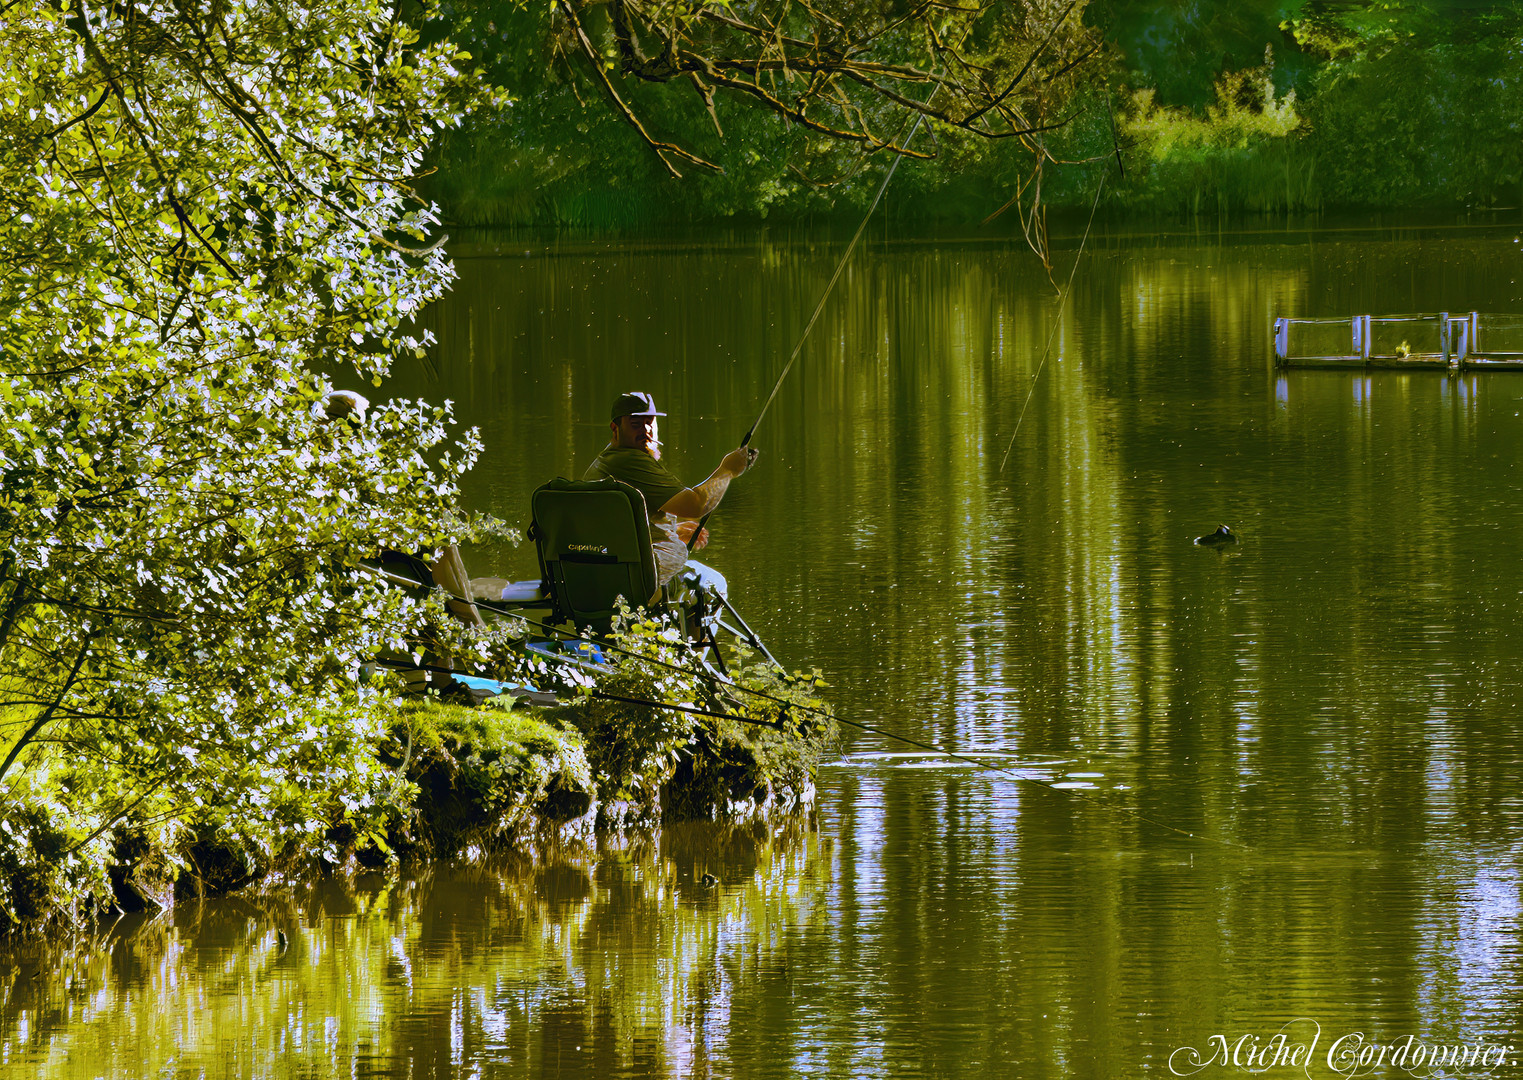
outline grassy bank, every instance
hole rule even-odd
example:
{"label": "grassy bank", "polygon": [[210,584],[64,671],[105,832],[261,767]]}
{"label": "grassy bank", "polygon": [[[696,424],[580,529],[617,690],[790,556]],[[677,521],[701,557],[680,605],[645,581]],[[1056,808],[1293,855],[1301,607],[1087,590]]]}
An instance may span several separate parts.
{"label": "grassy bank", "polygon": [[812,805],[814,768],[834,728],[827,724],[786,731],[588,698],[552,708],[512,707],[507,697],[475,709],[439,701],[386,697],[369,703],[381,720],[369,750],[378,766],[369,800],[344,791],[322,803],[315,821],[312,799],[239,811],[185,814],[179,829],[151,819],[128,818],[99,837],[80,837],[57,824],[56,799],[35,788],[0,809],[4,909],[0,932],[31,932],[112,911],[170,907],[177,901],[308,876],[396,868],[406,863],[458,854],[509,850],[530,856],[544,847],[587,844],[598,830],[654,827],[666,820],[709,818],[736,820]]}

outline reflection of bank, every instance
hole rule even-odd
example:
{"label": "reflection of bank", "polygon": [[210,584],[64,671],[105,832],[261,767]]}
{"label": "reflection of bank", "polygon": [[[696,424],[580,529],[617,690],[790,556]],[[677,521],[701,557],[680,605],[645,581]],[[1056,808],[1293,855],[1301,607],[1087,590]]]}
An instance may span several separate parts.
{"label": "reflection of bank", "polygon": [[747,1057],[746,1034],[770,1002],[753,977],[760,971],[787,969],[788,928],[818,923],[832,872],[817,833],[806,819],[792,818],[769,825],[669,824],[658,834],[605,840],[598,847],[546,852],[539,860],[512,858],[437,875],[419,895],[415,914],[423,929],[407,948],[415,973],[432,967],[424,993],[398,1006],[393,1027],[412,1034],[389,1049],[393,1070],[449,1048],[449,1075],[586,1076],[734,1075],[736,1059]]}
{"label": "reflection of bank", "polygon": [[1276,317],[1272,326],[1274,359],[1278,367],[1492,369],[1523,369],[1523,315],[1471,312],[1464,314],[1438,313],[1325,317]]}
{"label": "reflection of bank", "polygon": [[[274,892],[185,904],[168,913],[128,916],[97,935],[36,944],[41,963],[23,966],[0,1002],[0,1073],[41,1077],[155,1076],[182,1072],[234,1076],[574,1077],[703,1075],[706,1062],[728,1061],[745,1052],[735,1029],[767,1006],[746,981],[747,972],[787,967],[785,926],[817,925],[832,867],[812,823],[798,816],[769,824],[668,826],[659,834],[489,856],[453,863],[431,862],[400,878],[342,877]],[[90,1008],[77,1007],[86,986]]]}

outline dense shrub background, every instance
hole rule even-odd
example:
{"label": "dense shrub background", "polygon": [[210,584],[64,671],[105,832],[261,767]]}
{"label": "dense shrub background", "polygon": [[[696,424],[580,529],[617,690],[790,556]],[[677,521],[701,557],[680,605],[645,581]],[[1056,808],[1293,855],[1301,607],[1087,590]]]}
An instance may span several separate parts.
{"label": "dense shrub background", "polygon": [[[1523,0],[1489,4],[1441,0],[1419,3],[1330,4],[1314,0],[1260,0],[1232,5],[1132,0],[1092,0],[1080,8],[1106,50],[1078,115],[1045,143],[1060,165],[1043,169],[1042,198],[1051,207],[1087,208],[1101,168],[1111,166],[1113,114],[1127,175],[1107,185],[1111,210],[1175,216],[1407,208],[1468,208],[1518,205],[1523,189]],[[441,138],[429,189],[460,224],[620,228],[661,224],[852,219],[866,206],[882,170],[881,158],[858,160],[740,102],[719,102],[725,138],[717,137],[696,95],[685,87],[619,83],[653,132],[684,139],[727,169],[721,177],[694,172],[672,181],[575,66],[557,53],[550,9],[503,0],[452,0],[456,30],[518,98],[513,108]],[[937,133],[937,159],[903,163],[886,212],[898,221],[976,225],[1007,202],[1031,169],[1032,155],[1019,144]]]}

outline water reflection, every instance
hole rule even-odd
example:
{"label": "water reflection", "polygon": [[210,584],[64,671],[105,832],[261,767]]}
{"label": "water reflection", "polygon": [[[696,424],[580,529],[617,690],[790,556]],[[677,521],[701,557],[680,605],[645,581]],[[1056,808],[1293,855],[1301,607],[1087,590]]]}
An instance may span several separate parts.
{"label": "water reflection", "polygon": [[[1523,571],[1514,555],[1523,385],[1505,373],[1273,371],[1271,317],[1407,310],[1521,310],[1509,234],[1101,238],[1090,253],[1044,365],[1057,295],[1014,246],[874,242],[848,273],[756,438],[764,456],[712,520],[713,554],[745,616],[788,664],[824,667],[844,716],[1003,762],[1061,787],[1056,791],[848,736],[845,761],[822,771],[819,833],[669,830],[656,845],[521,868],[442,868],[416,881],[321,891],[308,900],[210,905],[59,958],[60,970],[11,965],[0,1020],[6,1068],[50,1075],[793,1076],[1129,1076],[1163,1069],[1173,1048],[1314,1019],[1329,1037],[1520,1040],[1519,748],[1515,738]],[[605,439],[607,402],[632,387],[657,394],[671,464],[698,480],[753,421],[839,251],[762,237],[706,246],[538,247],[462,260],[460,289],[434,312],[437,374],[405,373],[396,389],[454,398],[489,447],[470,494],[476,504],[521,524],[531,489],[554,474],[578,475]],[[472,552],[473,572],[531,577],[533,554],[505,548]],[[1228,557],[1190,542],[1221,522],[1243,538]]]}
{"label": "water reflection", "polygon": [[470,1074],[604,1076],[693,1075],[730,1051],[731,1034],[755,1006],[753,979],[778,971],[787,938],[817,925],[832,872],[830,845],[796,819],[774,829],[668,829],[657,842],[531,865],[500,862],[442,867],[396,884],[373,879],[293,891],[289,896],[193,905],[156,919],[125,918],[97,938],[13,955],[5,983],[3,1062],[20,1075],[67,1077],[169,1075],[265,1076],[306,1075],[460,1076]]}

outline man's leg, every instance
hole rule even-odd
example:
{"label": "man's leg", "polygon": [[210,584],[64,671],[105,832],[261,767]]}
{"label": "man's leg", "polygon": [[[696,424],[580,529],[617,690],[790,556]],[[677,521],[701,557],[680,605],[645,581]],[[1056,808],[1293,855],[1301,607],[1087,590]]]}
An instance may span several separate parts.
{"label": "man's leg", "polygon": [[449,611],[468,625],[485,626],[484,621],[472,600],[470,582],[457,546],[449,545],[443,549],[442,553],[429,567],[436,583],[456,598],[448,602]]}
{"label": "man's leg", "polygon": [[683,571],[683,578],[695,591],[701,587],[721,596],[728,596],[727,582],[722,574],[703,563],[689,559]]}

